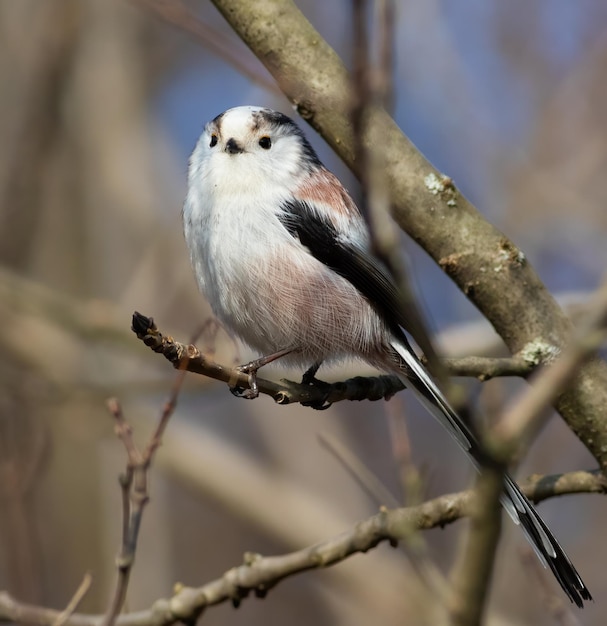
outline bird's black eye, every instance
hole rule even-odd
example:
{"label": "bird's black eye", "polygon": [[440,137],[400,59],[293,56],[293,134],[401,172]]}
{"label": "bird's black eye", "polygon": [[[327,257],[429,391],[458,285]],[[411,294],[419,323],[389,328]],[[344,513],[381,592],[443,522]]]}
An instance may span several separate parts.
{"label": "bird's black eye", "polygon": [[260,147],[266,150],[270,149],[272,144],[271,140],[269,136],[264,136],[260,138],[258,144],[259,142]]}
{"label": "bird's black eye", "polygon": [[216,134],[213,133],[211,136],[210,144],[209,145],[210,147],[214,147],[217,143],[218,142],[218,138]]}

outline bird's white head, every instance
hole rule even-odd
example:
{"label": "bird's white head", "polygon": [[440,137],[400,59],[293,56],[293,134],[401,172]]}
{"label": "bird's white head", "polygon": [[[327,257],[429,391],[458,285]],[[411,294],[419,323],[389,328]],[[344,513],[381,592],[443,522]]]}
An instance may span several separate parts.
{"label": "bird's white head", "polygon": [[268,184],[291,187],[320,165],[317,155],[297,125],[288,116],[270,109],[250,106],[243,106],[230,109],[219,115],[207,124],[192,155],[190,163],[190,179],[205,178],[216,189],[221,188],[223,193],[228,190],[249,189]]}

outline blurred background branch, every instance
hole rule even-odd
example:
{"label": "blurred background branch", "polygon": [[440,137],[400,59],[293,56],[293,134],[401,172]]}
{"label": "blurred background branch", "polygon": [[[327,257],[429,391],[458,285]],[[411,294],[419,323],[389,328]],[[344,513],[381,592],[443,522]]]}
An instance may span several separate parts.
{"label": "blurred background branch", "polygon": [[[290,104],[268,81],[268,74],[209,2],[185,1],[24,0],[0,3],[0,401],[0,585],[20,601],[64,608],[88,570],[95,578],[78,614],[102,615],[114,577],[114,553],[120,539],[120,498],[114,478],[123,461],[102,402],[109,395],[119,395],[138,433],[153,430],[149,415],[169,390],[172,374],[162,359],[153,359],[128,330],[132,310],[151,311],[175,337],[188,337],[210,314],[197,292],[183,244],[179,212],[184,193],[187,158],[204,123],[229,106],[261,103],[290,113]],[[406,0],[396,3],[393,115],[415,144],[520,248],[552,292],[576,294],[567,301],[581,307],[607,267],[605,189],[600,183],[607,163],[607,88],[603,79],[607,48],[607,16],[601,3],[490,1],[482,3]],[[316,441],[321,430],[347,445],[392,492],[410,501],[459,490],[471,474],[450,440],[400,394],[396,403],[341,403],[322,413],[274,406],[268,399],[243,404],[219,385],[191,375],[159,456],[127,602],[133,618],[181,581],[193,587],[242,561],[244,551],[283,555],[339,533],[375,511],[375,503]],[[420,623],[416,574],[400,552],[379,546],[363,558],[352,558],[336,567],[283,581],[263,602],[247,602],[238,614],[226,605],[215,608],[213,618],[220,626],[238,623],[346,624],[374,622],[380,605],[384,624]],[[413,274],[434,326],[441,354],[509,358],[503,342],[453,285],[414,245],[407,245]],[[606,595],[602,548],[595,540],[607,511],[606,499],[573,497],[546,502],[541,509],[598,598]],[[486,621],[492,624],[533,623],[542,626],[554,620],[526,591],[535,579],[514,557],[520,536],[506,528]],[[552,419],[520,468],[522,474],[555,474],[593,465],[593,458],[560,421]],[[350,1],[300,0],[297,6],[351,68]],[[524,383],[515,379],[496,379],[481,385],[464,381],[471,414],[482,413],[487,425]],[[445,573],[451,566],[463,523],[423,533],[430,559]],[[499,248],[497,263],[487,264],[476,288],[501,279],[503,313],[526,319],[533,292],[514,309],[507,284],[508,260]],[[420,213],[412,203],[400,218],[421,228],[425,218],[461,235],[465,224],[448,221],[453,211]],[[392,454],[392,420],[406,427],[411,439],[406,473]],[[313,132],[307,134],[324,160],[357,195],[356,181]],[[215,360],[227,364],[245,361],[222,331],[217,334]],[[353,364],[326,375],[329,380],[372,373]],[[603,624],[604,612],[597,601],[582,616],[584,624]],[[450,253],[442,257],[447,270],[474,261]],[[268,378],[299,378],[300,372],[269,372]],[[331,141],[348,137],[337,125]],[[430,209],[441,200],[429,192]],[[588,387],[599,400],[604,389]],[[322,123],[318,108],[313,123]]]}
{"label": "blurred background branch", "polygon": [[[269,557],[248,553],[244,555],[244,563],[229,570],[219,579],[213,580],[198,588],[177,587],[174,595],[170,600],[159,599],[149,610],[130,613],[116,618],[117,626],[166,626],[182,621],[195,621],[205,609],[216,604],[230,602],[238,604],[253,591],[261,598],[280,582],[289,576],[312,569],[324,568],[336,564],[358,552],[365,553],[386,540],[395,546],[413,529],[427,529],[444,526],[470,514],[476,505],[482,502],[482,493],[468,492],[445,495],[412,507],[396,509],[383,509],[374,516],[359,522],[349,530],[293,553]],[[557,495],[585,492],[605,493],[604,477],[597,472],[577,472],[560,476],[538,477],[525,489],[526,495],[536,502]],[[34,624],[38,626],[53,626],[60,612],[21,604],[6,593],[0,593],[0,620]],[[67,626],[87,626],[99,620],[99,616],[71,613],[63,623]],[[543,482],[557,486],[549,491],[536,487]],[[432,606],[435,602],[428,598],[425,602]]]}

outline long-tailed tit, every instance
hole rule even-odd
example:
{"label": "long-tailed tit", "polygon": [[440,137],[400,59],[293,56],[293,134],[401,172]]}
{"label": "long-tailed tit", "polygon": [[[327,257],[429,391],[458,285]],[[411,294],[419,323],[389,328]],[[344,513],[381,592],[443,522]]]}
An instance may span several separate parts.
{"label": "long-tailed tit", "polygon": [[[290,118],[278,112],[258,107],[237,107],[224,112],[207,124],[190,159],[188,192],[183,211],[185,236],[198,283],[214,312],[225,327],[264,356],[248,367],[255,396],[254,373],[259,366],[278,358],[309,368],[308,379],[313,376],[320,363],[355,357],[400,377],[432,414],[448,430],[477,467],[480,462],[480,446],[466,423],[456,414],[411,347],[404,331],[410,330],[391,275],[371,251],[368,227],[357,207],[337,178],[325,168],[299,128]],[[580,607],[592,597],[576,570],[550,530],[510,476],[506,475],[502,503],[507,512],[522,528],[541,561],[550,568],[570,600]]]}

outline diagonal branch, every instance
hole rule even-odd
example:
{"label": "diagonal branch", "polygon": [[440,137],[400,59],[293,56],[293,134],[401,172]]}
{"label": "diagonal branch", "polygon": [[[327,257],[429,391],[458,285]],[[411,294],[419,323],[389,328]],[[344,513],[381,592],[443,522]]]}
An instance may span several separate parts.
{"label": "diagonal branch", "polygon": [[[433,168],[384,111],[376,109],[370,113],[365,142],[381,137],[394,217],[401,227],[427,251],[493,325],[513,354],[534,349],[540,362],[549,362],[569,341],[571,325],[522,252],[506,237],[483,218],[473,205],[462,196],[452,181]],[[212,0],[220,12],[271,73],[287,97],[293,102],[301,116],[311,124],[355,173],[360,174],[355,157],[355,143],[349,121],[352,99],[350,78],[341,60],[290,0]],[[603,468],[607,468],[607,365],[596,358],[583,365],[574,384],[555,400],[555,406]]]}
{"label": "diagonal branch", "polygon": [[168,23],[184,30],[203,46],[219,57],[224,59],[242,74],[268,91],[279,93],[279,89],[260,63],[252,55],[243,54],[246,50],[239,41],[221,34],[210,24],[204,22],[181,0],[129,0],[146,8]]}

